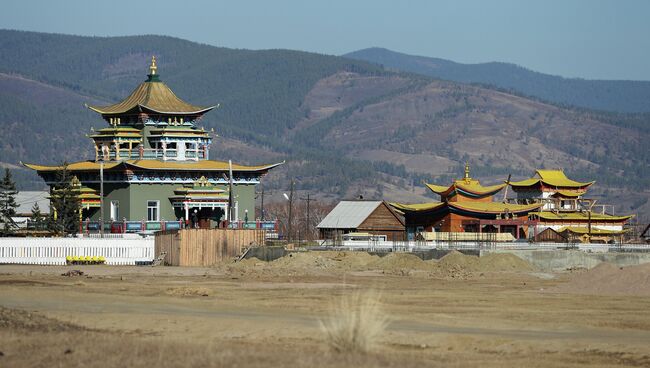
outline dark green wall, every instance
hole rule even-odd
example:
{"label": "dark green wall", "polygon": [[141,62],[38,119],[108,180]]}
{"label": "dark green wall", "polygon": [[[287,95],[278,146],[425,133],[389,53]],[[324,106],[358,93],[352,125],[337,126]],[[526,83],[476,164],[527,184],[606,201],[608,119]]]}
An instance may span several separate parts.
{"label": "dark green wall", "polygon": [[[108,220],[110,217],[110,202],[118,199],[120,208],[120,219],[124,217],[131,221],[139,221],[147,218],[147,200],[160,200],[160,220],[175,220],[184,215],[183,211],[175,211],[169,198],[174,195],[174,189],[181,187],[181,184],[120,184],[108,183],[104,185],[105,200],[104,201],[104,217]],[[249,221],[255,221],[255,185],[250,184],[242,185],[234,184],[233,189],[234,200],[238,203],[238,215],[240,220],[244,220],[245,212],[247,209]],[[91,220],[96,221],[100,218],[99,209],[90,216]],[[217,186],[217,187],[225,190],[229,189],[227,185]]]}

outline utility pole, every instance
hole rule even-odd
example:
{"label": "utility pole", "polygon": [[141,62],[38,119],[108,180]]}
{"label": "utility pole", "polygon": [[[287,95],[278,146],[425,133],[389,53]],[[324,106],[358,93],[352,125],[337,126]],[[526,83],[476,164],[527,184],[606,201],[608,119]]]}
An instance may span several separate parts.
{"label": "utility pole", "polygon": [[310,193],[308,192],[306,197],[302,197],[298,199],[306,202],[307,218],[307,229],[308,239],[306,240],[311,240],[312,230],[311,232],[310,212],[310,202],[315,201],[317,200],[310,197]]}
{"label": "utility pole", "polygon": [[228,159],[229,169],[229,197],[228,206],[229,206],[228,210],[229,212],[227,220],[228,220],[229,227],[233,227],[230,225],[232,222],[234,217],[233,212],[234,207],[233,186],[233,178],[232,161]]}
{"label": "utility pole", "polygon": [[103,238],[104,236],[104,182],[103,170],[104,168],[104,162],[102,159],[100,162],[100,237]]}
{"label": "utility pole", "polygon": [[270,192],[265,192],[263,184],[260,184],[261,188],[261,190],[262,191],[254,193],[256,194],[256,198],[259,197],[260,197],[261,201],[261,206],[260,211],[261,209],[261,214],[260,218],[262,222],[263,221],[265,220],[264,205],[264,198],[265,194],[266,194],[270,195],[274,193]]}
{"label": "utility pole", "polygon": [[507,179],[505,188],[504,192],[503,203],[506,203],[507,199],[508,188],[510,185],[511,178],[511,174],[509,174]]}
{"label": "utility pole", "polygon": [[289,242],[291,241],[292,237],[292,212],[293,202],[294,188],[295,182],[293,178],[291,181],[290,190],[290,194],[288,199],[289,201],[288,222],[288,238]]}

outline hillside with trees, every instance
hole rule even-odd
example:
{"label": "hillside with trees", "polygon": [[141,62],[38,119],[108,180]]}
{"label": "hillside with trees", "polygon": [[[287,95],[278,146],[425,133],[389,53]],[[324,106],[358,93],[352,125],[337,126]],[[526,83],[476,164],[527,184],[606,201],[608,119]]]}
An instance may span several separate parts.
{"label": "hillside with trees", "polygon": [[611,80],[589,80],[577,78],[565,78],[532,71],[514,64],[499,62],[472,64],[463,64],[444,59],[404,54],[382,48],[369,48],[342,55],[348,58],[376,63],[390,69],[421,74],[445,80],[467,83],[475,83],[494,87],[558,104],[607,111],[626,113],[650,112],[650,81]]}
{"label": "hillside with trees", "polygon": [[298,191],[309,191],[325,202],[358,196],[404,201],[432,200],[422,187],[423,180],[444,183],[461,174],[464,161],[470,161],[473,175],[489,184],[505,179],[509,173],[518,179],[532,175],[534,167],[564,168],[568,175],[580,180],[597,179],[596,194],[603,202],[617,202],[617,210],[650,214],[650,171],[648,115],[641,114],[621,114],[562,107],[492,88],[439,80],[424,75],[386,70],[378,65],[346,58],[285,50],[250,51],[220,48],[168,37],[150,36],[99,38],[0,30],[0,128],[4,134],[0,144],[0,165],[12,168],[20,188],[43,188],[43,182],[35,174],[20,168],[19,161],[51,164],[88,158],[92,150],[87,134],[106,125],[100,117],[85,108],[83,104],[107,104],[123,99],[145,78],[151,55],[157,55],[159,74],[178,96],[197,105],[222,104],[204,117],[200,124],[219,133],[212,147],[211,158],[251,164],[288,161],[265,178],[265,187],[279,196],[294,176]]}

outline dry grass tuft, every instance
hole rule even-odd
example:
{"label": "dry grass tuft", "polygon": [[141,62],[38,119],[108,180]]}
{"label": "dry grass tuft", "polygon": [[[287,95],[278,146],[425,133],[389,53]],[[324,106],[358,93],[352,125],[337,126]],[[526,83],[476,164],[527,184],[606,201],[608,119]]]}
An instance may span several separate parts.
{"label": "dry grass tuft", "polygon": [[320,321],[320,327],[326,337],[326,341],[332,350],[343,353],[366,353],[372,350],[389,324],[388,316],[382,311],[379,295],[373,291],[364,293],[358,293],[342,298],[332,309],[328,318]]}

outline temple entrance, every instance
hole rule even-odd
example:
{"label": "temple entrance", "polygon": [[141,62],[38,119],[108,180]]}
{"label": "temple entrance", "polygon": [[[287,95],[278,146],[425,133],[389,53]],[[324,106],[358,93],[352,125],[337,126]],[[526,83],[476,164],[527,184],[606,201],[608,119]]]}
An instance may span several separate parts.
{"label": "temple entrance", "polygon": [[177,217],[181,219],[187,228],[214,228],[219,226],[220,222],[224,219],[225,213],[224,209],[220,207],[194,207],[189,205],[186,213],[184,209],[177,208],[175,211]]}

